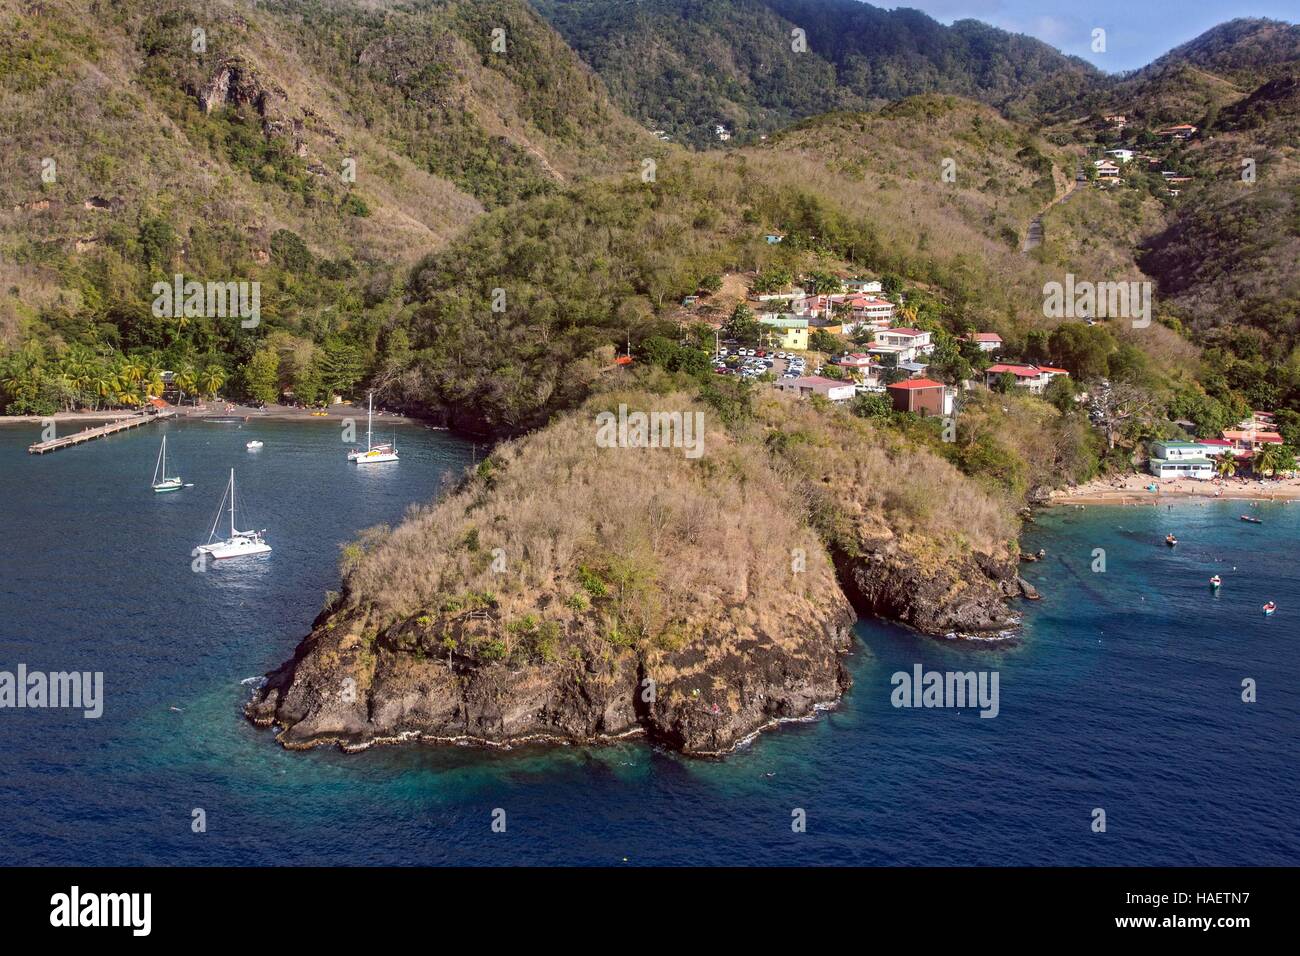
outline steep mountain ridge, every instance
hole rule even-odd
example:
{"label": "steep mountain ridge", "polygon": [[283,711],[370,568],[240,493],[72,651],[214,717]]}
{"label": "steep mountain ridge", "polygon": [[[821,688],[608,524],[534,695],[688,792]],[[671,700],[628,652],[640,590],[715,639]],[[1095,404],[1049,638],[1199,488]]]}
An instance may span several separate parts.
{"label": "steep mountain ridge", "polygon": [[1010,34],[971,20],[946,27],[915,9],[884,10],[855,0],[646,0],[634,4],[594,0],[533,0],[537,7],[604,78],[626,111],[648,125],[692,146],[717,145],[716,124],[744,142],[796,120],[837,109],[866,110],[905,96],[928,92],[954,93],[1000,105],[1027,116],[1057,102],[1072,89],[1091,87],[1102,75],[1082,60],[1071,58],[1032,38]]}

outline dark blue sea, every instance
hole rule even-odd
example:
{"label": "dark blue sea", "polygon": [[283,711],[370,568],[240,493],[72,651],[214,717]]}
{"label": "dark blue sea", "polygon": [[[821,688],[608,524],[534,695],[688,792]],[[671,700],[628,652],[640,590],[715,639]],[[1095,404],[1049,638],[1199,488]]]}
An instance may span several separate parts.
{"label": "dark blue sea", "polygon": [[[252,679],[288,658],[338,579],[338,547],[366,526],[399,521],[409,504],[429,500],[468,465],[476,451],[447,433],[399,427],[400,464],[362,469],[346,464],[336,425],[321,423],[188,424],[155,426],[40,458],[26,455],[35,426],[0,426],[0,669],[103,671],[106,703],[100,720],[61,710],[0,710],[0,861],[9,864],[686,864],[942,864],[1294,865],[1300,857],[1300,662],[1300,505],[1260,505],[1261,525],[1239,522],[1240,503],[1055,510],[1027,530],[1025,549],[1046,548],[1047,559],[1024,569],[1044,599],[1026,606],[1024,635],[1016,642],[965,644],[925,639],[884,623],[863,622],[849,665],[856,683],[840,705],[811,722],[785,725],[723,761],[688,761],[632,741],[618,746],[490,751],[421,745],[360,753],[287,753],[239,716]],[[892,673],[923,669],[997,671],[1000,714],[984,720],[973,709],[904,709],[891,706]],[[237,467],[242,526],[267,528],[273,554],[194,573],[189,550],[206,539],[228,470]],[[147,487],[162,430],[191,489],[159,497]],[[496,808],[506,810],[506,832],[490,828]],[[1257,685],[1256,703],[1241,700],[1247,677]],[[792,832],[796,809],[806,812],[807,832]],[[207,832],[192,832],[195,809],[204,812]],[[1105,810],[1106,832],[1092,831],[1097,808]],[[1162,542],[1169,529],[1183,542],[1171,552]],[[1206,583],[1214,572],[1225,579],[1216,597]],[[1105,551],[1106,571],[1092,571],[1098,547]],[[1271,619],[1259,609],[1270,598],[1281,606]],[[255,436],[267,446],[255,455],[243,448]]]}

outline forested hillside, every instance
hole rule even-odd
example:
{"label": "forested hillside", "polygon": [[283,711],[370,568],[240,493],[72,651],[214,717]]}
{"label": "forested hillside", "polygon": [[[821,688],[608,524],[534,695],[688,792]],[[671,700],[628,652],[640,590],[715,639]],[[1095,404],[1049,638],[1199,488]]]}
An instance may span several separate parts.
{"label": "forested hillside", "polygon": [[[663,130],[677,141],[695,146],[718,145],[718,124],[743,143],[796,120],[837,109],[864,110],[906,96],[933,91],[958,94],[1005,106],[1027,117],[1097,84],[1101,75],[1084,62],[1067,57],[1039,41],[965,20],[948,27],[913,9],[887,11],[855,0],[646,0],[632,4],[602,0],[534,0],[535,5],[602,76],[626,111],[650,128]],[[794,30],[802,30],[807,47],[796,52]]]}
{"label": "forested hillside", "polygon": [[[337,0],[288,0],[251,6],[234,0],[49,0],[0,2],[0,125],[6,141],[0,165],[0,342],[27,341],[6,397],[13,410],[115,402],[141,390],[105,368],[142,349],[158,364],[247,391],[238,373],[273,336],[288,380],[297,379],[306,399],[358,382],[394,305],[409,262],[442,246],[488,209],[546,192],[645,154],[652,139],[612,106],[600,82],[522,0],[366,5]],[[152,284],[177,272],[202,281],[253,280],[262,285],[262,326],[254,333],[203,316],[165,322],[150,313]],[[40,372],[65,348],[76,348],[77,385],[55,384]],[[505,29],[506,53],[492,53],[492,30]]]}

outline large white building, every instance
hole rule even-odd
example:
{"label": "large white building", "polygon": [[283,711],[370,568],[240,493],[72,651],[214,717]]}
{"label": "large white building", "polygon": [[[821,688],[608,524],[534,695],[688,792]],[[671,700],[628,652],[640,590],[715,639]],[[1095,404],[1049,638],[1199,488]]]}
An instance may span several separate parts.
{"label": "large white building", "polygon": [[1164,479],[1190,478],[1204,480],[1212,478],[1215,472],[1214,464],[1211,455],[1223,450],[1219,448],[1212,449],[1198,442],[1170,441],[1157,441],[1150,444],[1149,470],[1153,476]]}

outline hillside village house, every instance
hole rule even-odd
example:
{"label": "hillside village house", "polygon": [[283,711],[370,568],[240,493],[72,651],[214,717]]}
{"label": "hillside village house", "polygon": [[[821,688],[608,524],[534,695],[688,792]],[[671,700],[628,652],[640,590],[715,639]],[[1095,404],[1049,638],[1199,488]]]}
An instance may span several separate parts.
{"label": "hillside village house", "polygon": [[847,370],[857,372],[863,371],[871,367],[872,363],[871,357],[867,354],[863,353],[849,353],[831,360],[833,364],[836,364]]}
{"label": "hillside village house", "polygon": [[878,294],[883,292],[882,283],[878,280],[870,280],[859,278],[849,278],[844,280],[844,285],[847,290],[852,293],[863,294]]}
{"label": "hillside village house", "polygon": [[1013,375],[1017,386],[1026,388],[1031,394],[1041,394],[1053,378],[1059,375],[1068,376],[1068,371],[1060,368],[1019,364],[998,363],[990,366],[985,373],[985,383],[987,387],[993,388],[1004,373]]}
{"label": "hillside village house", "polygon": [[809,341],[809,321],[804,318],[788,315],[771,314],[760,317],[760,323],[776,332],[779,336],[775,346],[784,350],[804,351],[808,349]]}
{"label": "hillside village house", "polygon": [[914,362],[920,354],[928,353],[932,349],[931,332],[908,328],[879,329],[875,334],[875,344],[867,350],[873,354],[883,355],[894,354],[899,362]]}
{"label": "hillside village house", "polygon": [[894,304],[889,300],[875,295],[857,295],[845,299],[843,303],[850,308],[855,319],[871,322],[891,322],[894,315]]}
{"label": "hillside village house", "polygon": [[[834,320],[838,306],[847,306],[849,316],[856,322],[891,322],[894,314],[894,305],[890,300],[876,295],[843,293],[810,295],[800,294],[791,299],[790,310],[792,314],[813,319]],[[789,295],[758,297],[760,302],[789,297]],[[839,308],[841,315],[845,310]],[[853,323],[841,322],[846,325]]]}
{"label": "hillside village house", "polygon": [[982,352],[994,353],[1000,350],[1003,344],[1001,337],[997,333],[981,332],[973,332],[964,337],[966,341],[976,344]]}
{"label": "hillside village house", "polygon": [[1117,160],[1121,163],[1129,163],[1134,157],[1134,151],[1129,149],[1121,148],[1105,150],[1105,155],[1109,156]]}
{"label": "hillside village house", "polygon": [[1120,175],[1120,170],[1118,166],[1108,160],[1096,160],[1093,164],[1096,170],[1097,179],[1109,179],[1118,180]]}
{"label": "hillside village house", "polygon": [[1157,131],[1156,135],[1163,138],[1170,138],[1180,140],[1187,140],[1197,133],[1198,129],[1196,126],[1188,124],[1180,124]]}
{"label": "hillside village house", "polygon": [[1252,424],[1245,427],[1240,427],[1236,429],[1225,429],[1222,433],[1223,439],[1231,443],[1233,450],[1239,453],[1257,451],[1265,445],[1272,444],[1283,444],[1283,438],[1279,433],[1266,427],[1261,427]]}
{"label": "hillside village house", "polygon": [[851,374],[862,387],[873,391],[882,388],[887,374],[890,370],[883,365],[873,360],[869,354],[861,353],[849,353],[831,361]]}
{"label": "hillside village house", "polygon": [[1211,479],[1214,475],[1214,464],[1207,452],[1207,446],[1197,442],[1171,441],[1157,441],[1150,444],[1148,468],[1153,476],[1164,479],[1191,478],[1201,480]]}
{"label": "hillside village house", "polygon": [[780,390],[806,397],[812,395],[819,395],[833,402],[839,402],[851,400],[857,392],[853,382],[843,382],[819,376],[807,376],[775,383]]}
{"label": "hillside village house", "polygon": [[952,414],[955,394],[955,390],[939,382],[921,378],[895,383],[887,386],[887,391],[892,401],[894,409],[898,411],[915,413],[924,416],[946,416]]}

